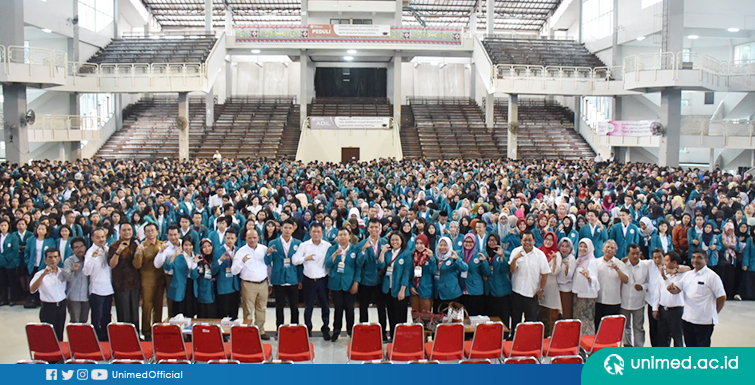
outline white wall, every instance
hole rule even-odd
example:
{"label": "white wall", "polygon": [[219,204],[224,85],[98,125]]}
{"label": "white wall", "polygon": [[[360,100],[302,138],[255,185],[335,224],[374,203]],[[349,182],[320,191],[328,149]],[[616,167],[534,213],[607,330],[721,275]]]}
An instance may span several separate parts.
{"label": "white wall", "polygon": [[412,75],[408,76],[402,75],[402,82],[406,82],[413,81],[414,86],[411,94],[406,96],[427,97],[470,97],[471,87],[471,78],[470,69],[463,64],[446,64],[445,66],[428,64],[423,63],[407,71]]}
{"label": "white wall", "polygon": [[400,157],[401,151],[401,143],[395,130],[328,130],[307,129],[303,130],[297,155],[297,160],[302,160],[306,162],[317,160],[327,162],[341,162],[341,148],[346,147],[360,147],[360,161],[367,161],[380,158],[395,157]]}
{"label": "white wall", "polygon": [[232,95],[246,95],[253,96],[276,95],[294,95],[298,94],[299,79],[299,67],[298,63],[287,63],[287,66],[282,63],[271,63],[237,62],[232,64],[233,84]]}

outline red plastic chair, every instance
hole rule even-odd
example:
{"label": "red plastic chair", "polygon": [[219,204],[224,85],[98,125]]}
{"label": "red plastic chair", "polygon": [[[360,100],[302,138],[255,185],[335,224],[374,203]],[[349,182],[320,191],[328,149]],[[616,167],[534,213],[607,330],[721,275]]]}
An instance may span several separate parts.
{"label": "red plastic chair", "polygon": [[190,364],[192,363],[188,360],[168,359],[158,360],[157,364]]}
{"label": "red plastic chair", "polygon": [[168,360],[189,360],[192,349],[192,343],[184,342],[180,326],[169,324],[153,324],[152,329],[152,337],[153,349],[155,356],[155,360],[159,361]]}
{"label": "red plastic chair", "polygon": [[394,333],[393,343],[388,343],[386,347],[386,354],[388,360],[405,362],[424,359],[424,350],[425,342],[424,327],[420,324],[400,324],[396,326]]}
{"label": "red plastic chair", "polygon": [[391,361],[376,360],[373,360],[369,361],[365,361],[361,363],[363,364],[393,364],[393,362]]}
{"label": "red plastic chair", "polygon": [[20,360],[15,363],[17,364],[48,364],[48,362],[40,360]]}
{"label": "red plastic chair", "polygon": [[263,344],[261,338],[258,327],[254,325],[236,325],[231,327],[231,338],[230,345],[231,359],[246,363],[259,363],[268,360],[272,357],[272,344]]}
{"label": "red plastic chair", "polygon": [[293,362],[288,360],[267,360],[262,363],[263,364],[293,364]]}
{"label": "red plastic chair", "polygon": [[584,363],[584,362],[581,356],[576,355],[574,356],[562,356],[556,357],[552,359],[551,364],[578,364],[580,365]]}
{"label": "red plastic chair", "polygon": [[491,364],[491,361],[488,359],[465,359],[459,361],[459,364]]}
{"label": "red plastic chair", "polygon": [[130,323],[110,323],[107,328],[112,358],[119,360],[134,360],[147,361],[152,357],[153,353],[152,342],[140,341],[137,331],[134,325]]}
{"label": "red plastic chair", "polygon": [[538,359],[542,358],[544,325],[540,322],[525,322],[517,325],[513,341],[506,341],[503,345],[504,355],[507,357],[534,357]]}
{"label": "red plastic chair", "polygon": [[487,322],[476,325],[474,336],[471,341],[465,341],[464,346],[464,352],[466,357],[470,359],[500,359],[503,354],[503,339],[504,327],[502,322]]}
{"label": "red plastic chair", "polygon": [[90,359],[70,359],[64,362],[66,363],[64,364],[84,365],[89,364],[97,364],[97,361]]}
{"label": "red plastic chair", "polygon": [[144,364],[144,362],[139,360],[127,359],[115,359],[110,363],[113,364]]}
{"label": "red plastic chair", "polygon": [[602,349],[610,347],[621,347],[623,342],[623,332],[626,319],[623,315],[610,315],[602,318],[596,335],[586,335],[581,337],[580,347],[585,351],[588,356]]}
{"label": "red plastic chair", "polygon": [[217,360],[210,360],[206,363],[211,364],[240,364],[242,363],[237,360],[225,359],[221,359]]}
{"label": "red plastic chair", "polygon": [[62,362],[70,358],[70,351],[68,342],[59,342],[52,325],[48,323],[29,323],[25,326],[30,356],[32,360],[41,360],[49,363]]}
{"label": "red plastic chair", "polygon": [[512,357],[504,360],[504,364],[538,364],[540,363],[538,359],[534,357]]}
{"label": "red plastic chair", "polygon": [[463,359],[464,347],[464,326],[460,323],[448,323],[446,324],[439,324],[436,329],[434,341],[425,343],[425,352],[429,360],[452,361],[457,361]]}
{"label": "red plastic chair", "polygon": [[409,361],[408,364],[440,364],[440,361],[436,360],[429,360],[424,359],[420,360],[417,360]]}
{"label": "red plastic chair", "polygon": [[93,325],[80,323],[68,324],[66,328],[72,358],[77,359],[85,359],[99,361],[109,361],[111,357],[110,347],[108,342],[99,342],[95,331]]}
{"label": "red plastic chair", "polygon": [[363,361],[380,360],[384,358],[382,339],[383,330],[381,325],[376,323],[361,323],[353,326],[352,331],[352,338],[347,347],[347,362],[351,360]]}
{"label": "red plastic chair", "polygon": [[224,360],[229,358],[230,344],[223,342],[222,332],[220,326],[216,324],[204,324],[195,324],[192,329],[193,359],[196,362],[207,362],[211,360]]}
{"label": "red plastic chair", "polygon": [[552,337],[544,339],[543,346],[547,346],[545,357],[574,356],[579,354],[579,350],[581,337],[581,320],[557,320],[554,325]]}
{"label": "red plastic chair", "polygon": [[315,356],[313,344],[309,340],[308,331],[307,327],[303,325],[292,324],[290,325],[281,325],[278,332],[278,359],[296,362],[309,361],[314,362]]}

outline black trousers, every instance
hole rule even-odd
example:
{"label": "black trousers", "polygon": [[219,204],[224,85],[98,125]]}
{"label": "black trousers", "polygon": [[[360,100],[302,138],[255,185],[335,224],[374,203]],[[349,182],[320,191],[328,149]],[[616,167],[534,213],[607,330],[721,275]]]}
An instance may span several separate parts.
{"label": "black trousers", "polygon": [[[183,301],[173,301],[172,311],[170,314],[171,317],[181,314],[188,318],[193,318],[197,313],[197,306],[198,308],[197,300],[194,295],[193,286],[193,280],[189,279],[187,283],[185,295]],[[226,309],[230,314],[234,314],[231,303],[227,305],[230,306]],[[231,316],[231,318],[237,318],[238,310],[236,310],[235,315]]]}
{"label": "black trousers", "polygon": [[375,304],[377,308],[378,318],[378,322],[385,328],[387,324],[386,321],[387,317],[385,299],[381,289],[380,285],[371,286],[359,284],[356,298],[359,303],[359,322],[364,323],[369,322],[368,310],[370,304]]}
{"label": "black trousers", "polygon": [[502,297],[489,296],[485,296],[485,309],[488,316],[493,317],[499,317],[504,325],[511,330],[511,316],[512,312],[511,305],[511,295],[507,295]]}
{"label": "black trousers", "polygon": [[49,323],[53,326],[56,335],[59,341],[63,341],[64,335],[64,329],[66,317],[66,300],[56,303],[42,302],[39,315],[40,322]]}
{"label": "black trousers", "polygon": [[304,315],[304,322],[310,332],[312,331],[312,315],[315,303],[316,301],[321,310],[321,314],[323,325],[322,329],[323,334],[329,332],[330,317],[329,305],[330,307],[329,300],[327,282],[328,281],[327,276],[319,279],[311,279],[307,277],[304,277],[303,286],[303,293],[305,306]]}
{"label": "black trousers", "polygon": [[470,316],[475,316],[485,314],[485,297],[482,295],[463,295],[461,299],[462,303],[465,307]]}
{"label": "black trousers", "polygon": [[[230,317],[232,319],[237,319],[239,310],[240,298],[240,292],[233,292],[226,294],[219,294],[216,296],[217,312],[217,316],[220,318]],[[174,302],[174,310],[176,306],[177,302]],[[183,304],[178,305],[179,308],[183,306]]]}
{"label": "black trousers", "polygon": [[111,320],[112,303],[113,295],[103,296],[94,294],[90,294],[89,297],[91,316],[91,322],[94,327],[96,333],[99,341],[108,341],[107,327]]}
{"label": "black trousers", "polygon": [[672,339],[674,342],[674,347],[684,347],[682,324],[682,320],[683,306],[670,308],[660,306],[658,314],[658,339],[659,347],[669,347]]}
{"label": "black trousers", "polygon": [[352,329],[354,324],[355,314],[354,308],[356,296],[348,291],[331,291],[331,296],[333,300],[334,306],[333,336],[339,335],[342,329],[344,313],[346,318],[346,331],[349,336],[351,336]]}
{"label": "black trousers", "polygon": [[0,304],[8,302],[18,301],[21,293],[19,279],[17,275],[17,268],[10,268],[0,267]]}
{"label": "black trousers", "polygon": [[701,325],[695,324],[682,320],[682,326],[685,343],[687,347],[711,347],[711,337],[714,329],[714,325]]}
{"label": "black trousers", "polygon": [[726,293],[727,299],[732,299],[738,292],[742,275],[742,271],[741,267],[736,267],[732,264],[723,262],[713,269],[721,278]]}
{"label": "black trousers", "polygon": [[209,303],[203,303],[199,302],[198,305],[198,310],[197,314],[198,318],[217,318],[217,313],[216,306],[215,302]]}
{"label": "black trousers", "polygon": [[612,305],[601,304],[596,302],[595,305],[595,314],[594,318],[595,328],[596,334],[599,329],[600,323],[604,316],[617,315],[621,315],[621,309],[620,304]]}
{"label": "black trousers", "polygon": [[658,320],[655,319],[652,314],[653,313],[651,305],[647,305],[647,318],[649,325],[649,332],[650,342],[652,347],[660,347],[659,335],[658,328]]}
{"label": "black trousers", "polygon": [[118,323],[119,322],[133,323],[139,334],[139,311],[140,289],[133,289],[135,290],[121,291],[115,291],[114,299]]}
{"label": "black trousers", "polygon": [[407,314],[408,302],[408,298],[406,297],[402,300],[398,300],[398,299],[390,295],[390,293],[386,293],[386,299],[388,315],[388,319],[390,326],[389,334],[389,338],[392,338],[396,325],[403,323],[406,323],[408,318]]}
{"label": "black trousers", "polygon": [[298,285],[285,286],[277,285],[273,287],[275,297],[276,311],[276,329],[285,323],[284,314],[284,309],[287,301],[288,302],[291,314],[290,324],[299,324],[298,295]]}
{"label": "black trousers", "polygon": [[524,315],[524,322],[531,322],[538,321],[539,302],[537,296],[531,297],[525,297],[513,291],[512,296],[512,321],[511,330],[515,332],[516,327],[521,321]]}

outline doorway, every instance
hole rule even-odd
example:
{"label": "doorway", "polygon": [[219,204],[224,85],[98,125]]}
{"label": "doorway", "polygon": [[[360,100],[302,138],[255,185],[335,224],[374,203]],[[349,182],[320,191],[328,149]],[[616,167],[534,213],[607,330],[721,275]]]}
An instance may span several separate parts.
{"label": "doorway", "polygon": [[346,163],[354,161],[359,161],[360,152],[360,148],[348,147],[343,147],[341,153],[342,153],[341,160],[342,163]]}

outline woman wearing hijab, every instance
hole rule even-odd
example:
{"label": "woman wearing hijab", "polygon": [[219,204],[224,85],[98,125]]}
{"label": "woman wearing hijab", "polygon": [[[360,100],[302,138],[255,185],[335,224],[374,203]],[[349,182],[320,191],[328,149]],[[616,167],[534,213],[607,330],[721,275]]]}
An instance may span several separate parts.
{"label": "woman wearing hijab", "polygon": [[471,223],[472,219],[468,216],[463,216],[459,221],[459,232],[461,235],[465,235],[470,232],[471,227]]}
{"label": "woman wearing hijab", "polygon": [[490,269],[490,273],[485,283],[485,310],[487,314],[492,317],[499,317],[505,325],[509,328],[511,327],[510,319],[511,315],[511,300],[512,286],[510,276],[509,260],[510,254],[501,246],[499,236],[495,233],[490,233],[486,239],[486,253]]}
{"label": "woman wearing hijab", "polygon": [[212,243],[209,239],[205,238],[200,241],[200,258],[197,264],[195,284],[195,292],[198,304],[197,309],[197,314],[198,318],[217,318],[215,303],[215,292],[214,285],[215,277],[220,272],[216,265],[212,265],[213,257],[213,247]]}
{"label": "woman wearing hijab", "polygon": [[470,316],[480,315],[484,310],[484,281],[490,272],[490,266],[486,255],[482,253],[478,252],[477,237],[472,234],[468,234],[464,237],[462,249],[462,257],[464,261],[468,266],[468,271],[460,273],[462,293],[462,303],[466,308]]}
{"label": "woman wearing hijab", "polygon": [[[455,221],[449,223],[449,231],[447,237],[451,242],[449,246],[453,249],[460,249],[463,241],[463,234],[460,233],[459,228],[459,222]],[[437,250],[437,244],[436,247]]]}
{"label": "woman wearing hijab", "polygon": [[547,276],[543,298],[539,301],[540,305],[540,318],[545,326],[545,335],[550,336],[552,329],[554,323],[558,320],[558,316],[561,312],[561,306],[560,295],[557,278],[560,273],[562,268],[561,264],[562,260],[558,256],[559,249],[558,249],[556,233],[550,231],[545,233],[543,244],[539,249],[545,254],[550,268],[550,272]]}
{"label": "woman wearing hijab", "polygon": [[755,299],[755,272],[752,268],[755,264],[755,226],[752,226],[745,242],[745,247],[742,260],[742,281],[740,287],[740,295],[742,299],[750,300]]}
{"label": "woman wearing hijab", "polygon": [[430,250],[434,250],[436,248],[438,236],[437,231],[437,227],[433,224],[428,224],[425,229],[424,234],[427,238],[428,242],[427,246]]}
{"label": "woman wearing hijab", "polygon": [[719,264],[719,252],[722,247],[720,237],[713,232],[717,225],[712,221],[706,221],[703,227],[703,231],[700,238],[701,238],[700,246],[708,255],[708,266],[720,276],[722,275],[718,266]]}
{"label": "woman wearing hijab", "polygon": [[410,282],[410,304],[412,311],[431,311],[434,288],[434,276],[437,266],[432,249],[428,248],[429,242],[427,236],[420,234],[416,239],[415,244],[415,248],[412,253],[412,278]]}
{"label": "woman wearing hijab", "polygon": [[413,249],[416,239],[416,235],[413,233],[411,223],[409,220],[404,220],[401,224],[400,231],[399,233],[404,239],[408,249]]}
{"label": "woman wearing hijab", "polygon": [[468,266],[457,254],[449,237],[442,237],[438,243],[437,249],[435,255],[437,267],[434,277],[436,282],[435,291],[436,289],[435,297],[437,300],[435,306],[435,312],[440,313],[443,307],[448,305],[451,302],[459,302],[462,295],[462,291],[459,281],[460,273],[468,271]]}
{"label": "woman wearing hijab", "polygon": [[651,219],[647,217],[642,217],[640,220],[639,230],[640,248],[643,255],[650,255],[649,251],[654,250],[650,247],[652,239],[656,234],[656,229]]}
{"label": "woman wearing hijab", "polygon": [[720,276],[721,276],[728,299],[733,299],[737,292],[741,275],[739,267],[742,253],[740,251],[740,243],[735,231],[735,225],[731,222],[727,222],[724,226],[721,236],[721,242],[723,247],[719,252],[719,256],[718,267]]}
{"label": "woman wearing hijab", "polygon": [[657,248],[661,248],[665,254],[670,251],[674,250],[673,240],[671,235],[669,233],[669,224],[664,220],[659,222],[656,234],[652,235],[651,241],[648,248],[648,253],[643,255],[648,256],[652,254],[652,250],[654,250]]}
{"label": "woman wearing hijab", "polygon": [[572,288],[573,298],[573,318],[581,320],[582,326],[582,335],[594,335],[596,331],[594,326],[595,308],[595,301],[597,297],[599,289],[597,265],[595,261],[594,247],[590,239],[585,238],[579,241],[578,248],[578,256],[576,262],[576,268],[574,272]]}
{"label": "woman wearing hijab", "polygon": [[576,219],[573,214],[568,214],[570,215],[565,216],[560,226],[559,225],[558,239],[569,238],[572,243],[573,244],[577,242],[579,238],[578,231],[574,229]]}
{"label": "woman wearing hijab", "polygon": [[559,251],[555,258],[561,259],[561,264],[562,268],[557,277],[557,282],[559,291],[559,295],[561,299],[562,315],[564,319],[572,319],[573,309],[572,286],[574,273],[576,269],[576,259],[574,255],[574,247],[570,238],[564,238],[559,241],[558,247]]}

